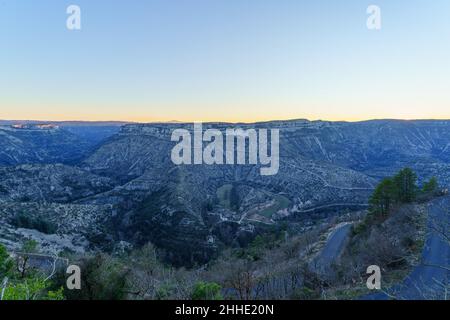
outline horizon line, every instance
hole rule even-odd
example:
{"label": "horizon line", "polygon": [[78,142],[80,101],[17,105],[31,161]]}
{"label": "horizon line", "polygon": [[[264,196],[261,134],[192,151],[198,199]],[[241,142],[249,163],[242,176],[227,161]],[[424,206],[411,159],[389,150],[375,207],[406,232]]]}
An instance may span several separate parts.
{"label": "horizon line", "polygon": [[422,121],[450,121],[450,118],[412,118],[408,119],[400,118],[370,118],[358,120],[333,120],[319,119],[297,118],[288,118],[286,119],[256,120],[254,121],[232,121],[216,120],[194,121],[168,120],[142,121],[114,120],[51,120],[29,119],[0,119],[0,122],[14,122],[18,123],[22,122],[46,124],[47,123],[102,123],[131,124],[173,124],[180,123],[178,124],[201,123],[220,123],[241,124],[245,124],[273,122],[293,122],[297,121],[320,122],[345,122],[352,123],[376,121],[403,121],[407,122]]}

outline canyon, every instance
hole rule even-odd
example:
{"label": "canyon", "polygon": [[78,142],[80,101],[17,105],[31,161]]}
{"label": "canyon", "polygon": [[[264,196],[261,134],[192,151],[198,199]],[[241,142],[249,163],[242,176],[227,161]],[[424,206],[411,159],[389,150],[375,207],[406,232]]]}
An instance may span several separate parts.
{"label": "canyon", "polygon": [[[246,246],[258,235],[283,225],[293,232],[302,232],[323,219],[366,208],[369,197],[379,180],[407,166],[413,168],[422,180],[436,176],[445,188],[450,185],[450,121],[436,120],[407,121],[393,120],[378,120],[359,122],[339,122],[292,120],[250,124],[204,123],[205,129],[225,130],[230,126],[244,130],[270,128],[279,130],[279,170],[277,175],[264,176],[260,174],[261,164],[225,166],[217,165],[175,165],[171,160],[171,151],[176,143],[171,140],[171,133],[180,127],[192,131],[192,124],[167,123],[133,124],[117,124],[106,130],[104,126],[66,127],[62,125],[33,131],[14,128],[5,124],[0,129],[0,242],[13,250],[25,239],[35,239],[45,252],[78,252],[99,251],[118,252],[143,245],[150,242],[162,250],[167,261],[175,265],[191,266],[208,262],[225,248]],[[51,235],[14,225],[15,217],[24,213],[34,219],[40,219],[53,226]]]}

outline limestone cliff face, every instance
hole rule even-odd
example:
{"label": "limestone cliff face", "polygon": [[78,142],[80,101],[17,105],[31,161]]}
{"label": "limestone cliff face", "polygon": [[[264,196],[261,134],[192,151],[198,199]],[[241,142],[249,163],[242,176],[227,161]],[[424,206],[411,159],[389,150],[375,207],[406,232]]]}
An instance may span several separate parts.
{"label": "limestone cliff face", "polygon": [[81,158],[86,153],[90,146],[88,142],[84,141],[74,134],[66,130],[57,128],[55,129],[15,129],[9,126],[0,126],[0,166],[6,166],[22,164],[50,163],[54,163],[70,161]]}
{"label": "limestone cliff face", "polygon": [[[99,203],[112,203],[120,206],[124,216],[118,227],[127,240],[139,242],[152,241],[170,249],[172,256],[189,251],[189,245],[194,243],[195,250],[207,251],[222,243],[237,245],[250,234],[258,231],[249,227],[254,222],[272,224],[282,219],[312,215],[317,211],[332,209],[356,208],[365,204],[378,178],[385,176],[404,166],[411,166],[424,176],[438,175],[443,183],[449,183],[450,121],[373,121],[356,123],[334,122],[312,122],[300,120],[296,121],[282,121],[244,125],[217,123],[204,125],[204,129],[213,128],[221,130],[232,127],[280,129],[280,172],[274,176],[260,176],[258,166],[197,165],[185,166],[174,166],[170,160],[170,152],[175,143],[169,141],[172,130],[179,128],[193,129],[190,124],[166,124],[130,125],[124,126],[119,134],[103,145],[85,161],[84,165],[94,172],[113,177],[121,181],[121,185],[110,192],[96,196],[89,200]],[[238,205],[232,208],[225,192],[232,187],[238,189]]]}
{"label": "limestone cliff face", "polygon": [[[239,246],[247,243],[266,226],[285,220],[293,221],[307,217],[312,219],[319,214],[363,207],[379,178],[389,175],[403,166],[411,166],[424,179],[436,174],[443,185],[450,185],[450,121],[406,121],[384,120],[353,123],[297,120],[249,124],[210,123],[204,125],[204,129],[213,128],[224,131],[228,127],[280,129],[280,166],[278,174],[273,176],[260,176],[260,166],[244,165],[173,165],[170,156],[171,150],[176,143],[170,140],[171,131],[180,128],[192,129],[192,124],[134,124],[123,126],[120,132],[103,143],[74,167],[62,166],[18,167],[3,169],[0,179],[0,198],[9,203],[38,203],[68,205],[71,213],[79,206],[98,228],[94,228],[96,236],[86,240],[90,245],[102,245],[124,241],[137,246],[149,241],[166,250],[168,259],[177,264],[189,264],[206,262],[223,246]],[[103,219],[97,218],[95,211],[102,212]],[[67,225],[60,230],[67,230]]]}

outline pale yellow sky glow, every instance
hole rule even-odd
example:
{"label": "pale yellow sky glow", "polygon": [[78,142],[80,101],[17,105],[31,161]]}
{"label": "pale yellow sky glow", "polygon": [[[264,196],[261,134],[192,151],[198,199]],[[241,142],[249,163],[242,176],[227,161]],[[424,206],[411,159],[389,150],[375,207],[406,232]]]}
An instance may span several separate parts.
{"label": "pale yellow sky glow", "polygon": [[312,103],[307,106],[288,105],[254,104],[245,105],[235,104],[226,105],[218,104],[214,107],[207,105],[169,105],[157,106],[135,105],[82,105],[78,106],[68,105],[62,108],[58,105],[46,104],[48,105],[31,104],[24,106],[12,104],[8,107],[2,107],[0,113],[0,119],[7,120],[72,121],[78,120],[85,121],[119,121],[142,122],[165,122],[174,120],[188,122],[200,121],[207,122],[219,121],[228,122],[254,122],[274,120],[301,119],[339,121],[358,121],[383,118],[412,120],[413,119],[450,119],[450,109],[447,103],[430,102],[430,106],[418,101],[409,103],[377,104],[365,104],[363,108],[357,104],[347,103],[345,107],[340,107],[340,105]]}

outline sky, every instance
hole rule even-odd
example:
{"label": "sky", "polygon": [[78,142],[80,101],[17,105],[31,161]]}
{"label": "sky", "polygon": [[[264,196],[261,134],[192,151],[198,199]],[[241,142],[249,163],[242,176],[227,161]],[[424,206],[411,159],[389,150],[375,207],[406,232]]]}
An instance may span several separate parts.
{"label": "sky", "polygon": [[[67,120],[118,120],[143,122],[164,121],[240,121],[247,122],[298,118],[353,121],[380,118],[417,119],[450,119],[450,0],[348,0],[344,1],[326,0],[97,0],[0,0],[0,119]],[[369,30],[366,25],[367,7],[372,4],[381,7],[381,30]],[[73,3],[81,8],[81,30],[67,30],[67,7]]]}

